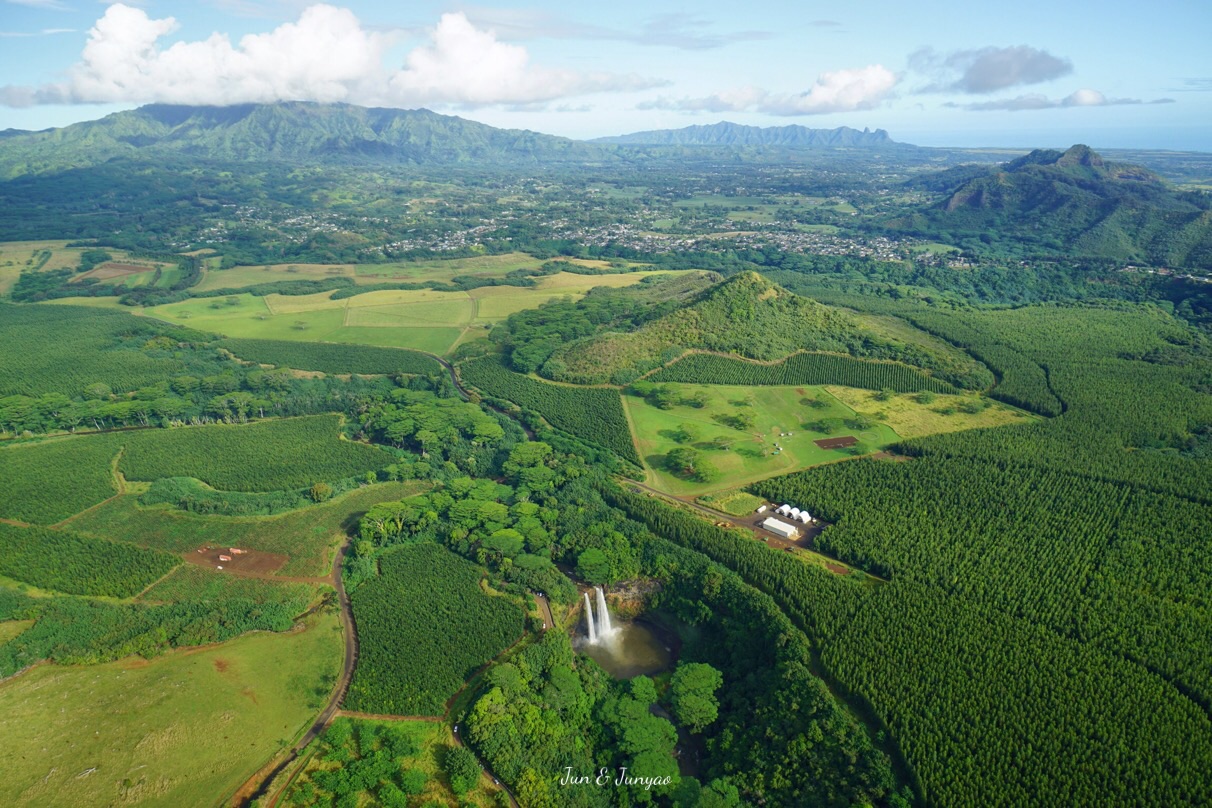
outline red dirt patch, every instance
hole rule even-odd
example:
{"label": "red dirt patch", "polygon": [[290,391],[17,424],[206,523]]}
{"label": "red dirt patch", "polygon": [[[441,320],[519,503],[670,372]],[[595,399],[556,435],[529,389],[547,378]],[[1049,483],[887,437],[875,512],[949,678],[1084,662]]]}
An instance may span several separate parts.
{"label": "red dirt patch", "polygon": [[227,660],[220,658],[214,658],[213,664],[217,672],[222,673],[226,672],[231,664]]}
{"label": "red dirt patch", "polygon": [[846,575],[850,574],[851,570],[841,565],[830,563],[825,563],[825,567],[831,572],[838,575]]}
{"label": "red dirt patch", "polygon": [[[272,573],[281,568],[289,559],[287,555],[271,553],[241,548],[220,547],[205,545],[197,550],[183,554],[185,560],[193,564],[214,569],[218,568],[239,574],[263,575]],[[236,549],[243,549],[240,553],[233,552]]]}
{"label": "red dirt patch", "polygon": [[819,448],[826,449],[845,448],[857,444],[858,440],[855,436],[844,436],[835,438],[821,439],[813,441]]}

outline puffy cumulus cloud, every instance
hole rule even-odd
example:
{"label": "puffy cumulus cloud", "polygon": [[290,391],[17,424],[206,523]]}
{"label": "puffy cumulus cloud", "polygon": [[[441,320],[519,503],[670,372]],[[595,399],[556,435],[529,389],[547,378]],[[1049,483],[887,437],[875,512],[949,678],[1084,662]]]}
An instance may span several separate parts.
{"label": "puffy cumulus cloud", "polygon": [[660,98],[640,104],[640,109],[668,109],[686,111],[728,112],[753,111],[782,116],[793,116],[823,114],[871,109],[877,106],[890,96],[899,80],[896,74],[881,65],[876,64],[854,69],[844,69],[822,73],[807,91],[795,94],[775,93],[756,87],[746,87],[718,92],[705,97],[676,99]]}
{"label": "puffy cumulus cloud", "polygon": [[1013,111],[1122,105],[1159,104],[1173,103],[1174,99],[1162,98],[1149,101],[1126,98],[1107,98],[1102,92],[1084,87],[1063,98],[1051,99],[1041,94],[1027,94],[1008,99],[966,104],[949,103],[944,105],[976,111]]}
{"label": "puffy cumulus cloud", "polygon": [[428,34],[429,41],[410,52],[401,70],[386,70],[382,59],[393,41],[390,35],[365,29],[350,10],[322,4],[307,7],[296,22],[286,23],[267,33],[244,36],[236,45],[219,32],[204,40],[161,46],[160,41],[178,28],[174,18],[152,19],[141,9],[115,3],[93,26],[79,62],[68,71],[66,81],[39,87],[0,87],[0,102],[14,107],[42,103],[91,103],[152,102],[210,105],[298,100],[392,105],[434,104],[477,105],[531,103],[585,93],[644,88],[660,84],[640,77],[544,69],[530,65],[526,48],[499,42],[491,32],[476,29],[462,13],[446,14]]}
{"label": "puffy cumulus cloud", "polygon": [[539,68],[530,65],[528,52],[524,47],[499,41],[493,32],[476,29],[462,13],[449,13],[442,16],[427,45],[416,48],[408,55],[405,67],[390,77],[389,83],[393,97],[406,98],[415,103],[445,102],[473,106],[499,103],[522,104],[548,101],[568,96],[607,91],[646,89],[661,84],[640,77]]}
{"label": "puffy cumulus cloud", "polygon": [[1041,83],[1067,75],[1073,71],[1073,65],[1069,60],[1026,45],[999,48],[992,46],[976,49],[962,50],[943,55],[929,48],[919,50],[909,57],[909,68],[933,77],[933,83],[922,88],[922,92],[953,91],[975,94],[987,94],[1012,87]]}

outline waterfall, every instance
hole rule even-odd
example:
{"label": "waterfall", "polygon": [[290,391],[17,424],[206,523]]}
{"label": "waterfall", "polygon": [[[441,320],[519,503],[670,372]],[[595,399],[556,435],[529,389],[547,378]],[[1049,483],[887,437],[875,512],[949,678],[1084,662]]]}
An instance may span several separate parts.
{"label": "waterfall", "polygon": [[585,603],[585,609],[588,626],[588,639],[591,644],[596,643],[598,639],[595,627],[594,618],[588,592],[584,593]]}
{"label": "waterfall", "polygon": [[608,637],[613,634],[613,629],[605,598],[603,589],[600,587],[595,587],[597,599],[598,611],[598,623],[601,627],[600,635],[603,639]]}

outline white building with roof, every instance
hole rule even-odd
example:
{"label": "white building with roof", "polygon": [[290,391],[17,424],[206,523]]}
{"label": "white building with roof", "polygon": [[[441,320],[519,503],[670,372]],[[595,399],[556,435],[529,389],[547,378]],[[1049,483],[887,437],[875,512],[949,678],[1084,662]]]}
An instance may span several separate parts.
{"label": "white building with roof", "polygon": [[799,534],[798,530],[795,526],[774,518],[768,517],[763,521],[761,527],[786,539],[793,539],[797,538]]}

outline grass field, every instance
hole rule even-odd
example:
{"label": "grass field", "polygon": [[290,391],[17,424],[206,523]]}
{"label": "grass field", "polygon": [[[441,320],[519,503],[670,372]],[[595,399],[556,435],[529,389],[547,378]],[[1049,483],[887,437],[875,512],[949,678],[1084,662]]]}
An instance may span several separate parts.
{"label": "grass field", "polygon": [[544,261],[522,253],[505,254],[446,260],[429,260],[375,264],[286,264],[239,266],[224,270],[208,269],[196,289],[200,291],[243,288],[260,284],[294,280],[322,280],[335,277],[349,277],[362,284],[393,282],[419,283],[430,281],[448,282],[453,277],[467,275],[490,278],[502,277],[516,269],[537,269]]}
{"label": "grass field", "polygon": [[418,492],[424,484],[412,483],[383,483],[356,489],[321,505],[272,517],[240,517],[198,516],[164,506],[141,508],[134,493],[116,498],[74,520],[71,524],[73,530],[105,537],[111,537],[176,553],[187,553],[205,544],[239,547],[287,555],[291,559],[276,573],[285,576],[319,576],[327,574],[330,568],[331,549],[346,529],[354,525],[361,514],[376,504],[400,499]]}
{"label": "grass field", "polygon": [[[878,450],[896,441],[899,437],[887,426],[876,421],[860,429],[845,424],[856,417],[856,412],[819,387],[762,387],[676,384],[668,386],[678,391],[683,399],[700,393],[706,399],[702,409],[679,403],[666,411],[632,395],[622,396],[636,435],[639,452],[648,469],[648,484],[674,495],[695,495],[737,487],[759,479]],[[665,457],[671,450],[684,447],[694,448],[720,472],[717,478],[706,483],[683,479],[664,469]],[[853,435],[860,442],[850,449],[821,449],[812,442],[817,439]],[[752,426],[738,428],[720,421],[738,416],[751,416]],[[729,441],[728,448],[713,448],[716,440]]]}
{"label": "grass field", "polygon": [[[649,484],[674,495],[697,495],[723,492],[763,478],[881,449],[901,439],[953,431],[1002,426],[1036,420],[1030,414],[984,397],[936,394],[895,394],[881,401],[877,391],[837,386],[767,387],[673,384],[683,400],[701,393],[707,402],[699,409],[682,403],[664,411],[643,399],[625,394],[623,400],[636,435],[639,450],[649,471]],[[665,470],[665,455],[679,447],[693,447],[720,472],[718,478],[704,483],[683,479]],[[735,503],[724,496],[707,504],[736,516],[751,512],[759,503],[737,493]],[[813,443],[818,438],[856,436],[860,442],[853,448],[823,449]],[[738,428],[724,423],[719,419],[746,413],[752,416],[752,427]],[[727,450],[712,445],[718,437],[733,441]],[[861,429],[847,424],[855,418],[866,419]]]}
{"label": "grass field", "polygon": [[23,270],[33,268],[48,270],[78,267],[81,254],[86,248],[66,248],[67,240],[47,241],[0,242],[0,296],[6,296]]}
{"label": "grass field", "polygon": [[[656,272],[638,272],[597,276],[561,273],[541,278],[534,287],[496,286],[456,292],[425,290],[380,290],[332,300],[332,292],[296,296],[239,294],[226,298],[199,298],[146,309],[147,315],[230,337],[361,344],[414,349],[436,354],[447,354],[469,330],[479,330],[514,313],[567,295],[577,300],[594,287],[631,285]],[[267,275],[259,269],[247,276]]]}
{"label": "grass field", "polygon": [[229,575],[209,568],[186,564],[180,566],[140,596],[138,600],[149,603],[197,602],[236,599],[250,600],[259,603],[276,603],[293,606],[300,615],[319,595],[319,587],[309,583],[284,582]]}
{"label": "grass field", "polygon": [[0,804],[38,806],[163,806],[214,805],[218,797],[234,791],[285,743],[294,738],[318,713],[340,668],[344,647],[337,618],[331,615],[311,619],[307,630],[285,634],[252,633],[219,646],[173,653],[149,662],[137,658],[88,667],[38,666],[0,685]]}
{"label": "grass field", "polygon": [[19,635],[25,630],[34,624],[34,620],[10,620],[0,622],[0,645]]}
{"label": "grass field", "polygon": [[[878,418],[902,438],[910,438],[933,434],[1038,421],[1038,417],[992,399],[980,397],[938,394],[927,404],[920,403],[917,394],[897,394],[885,401],[876,400],[877,392],[846,387],[825,386],[825,390],[856,412]],[[988,406],[975,413],[964,412],[960,407],[975,401]]]}
{"label": "grass field", "polygon": [[738,489],[715,495],[706,495],[699,498],[699,503],[734,516],[744,516],[754,513],[763,502],[761,498]]}

